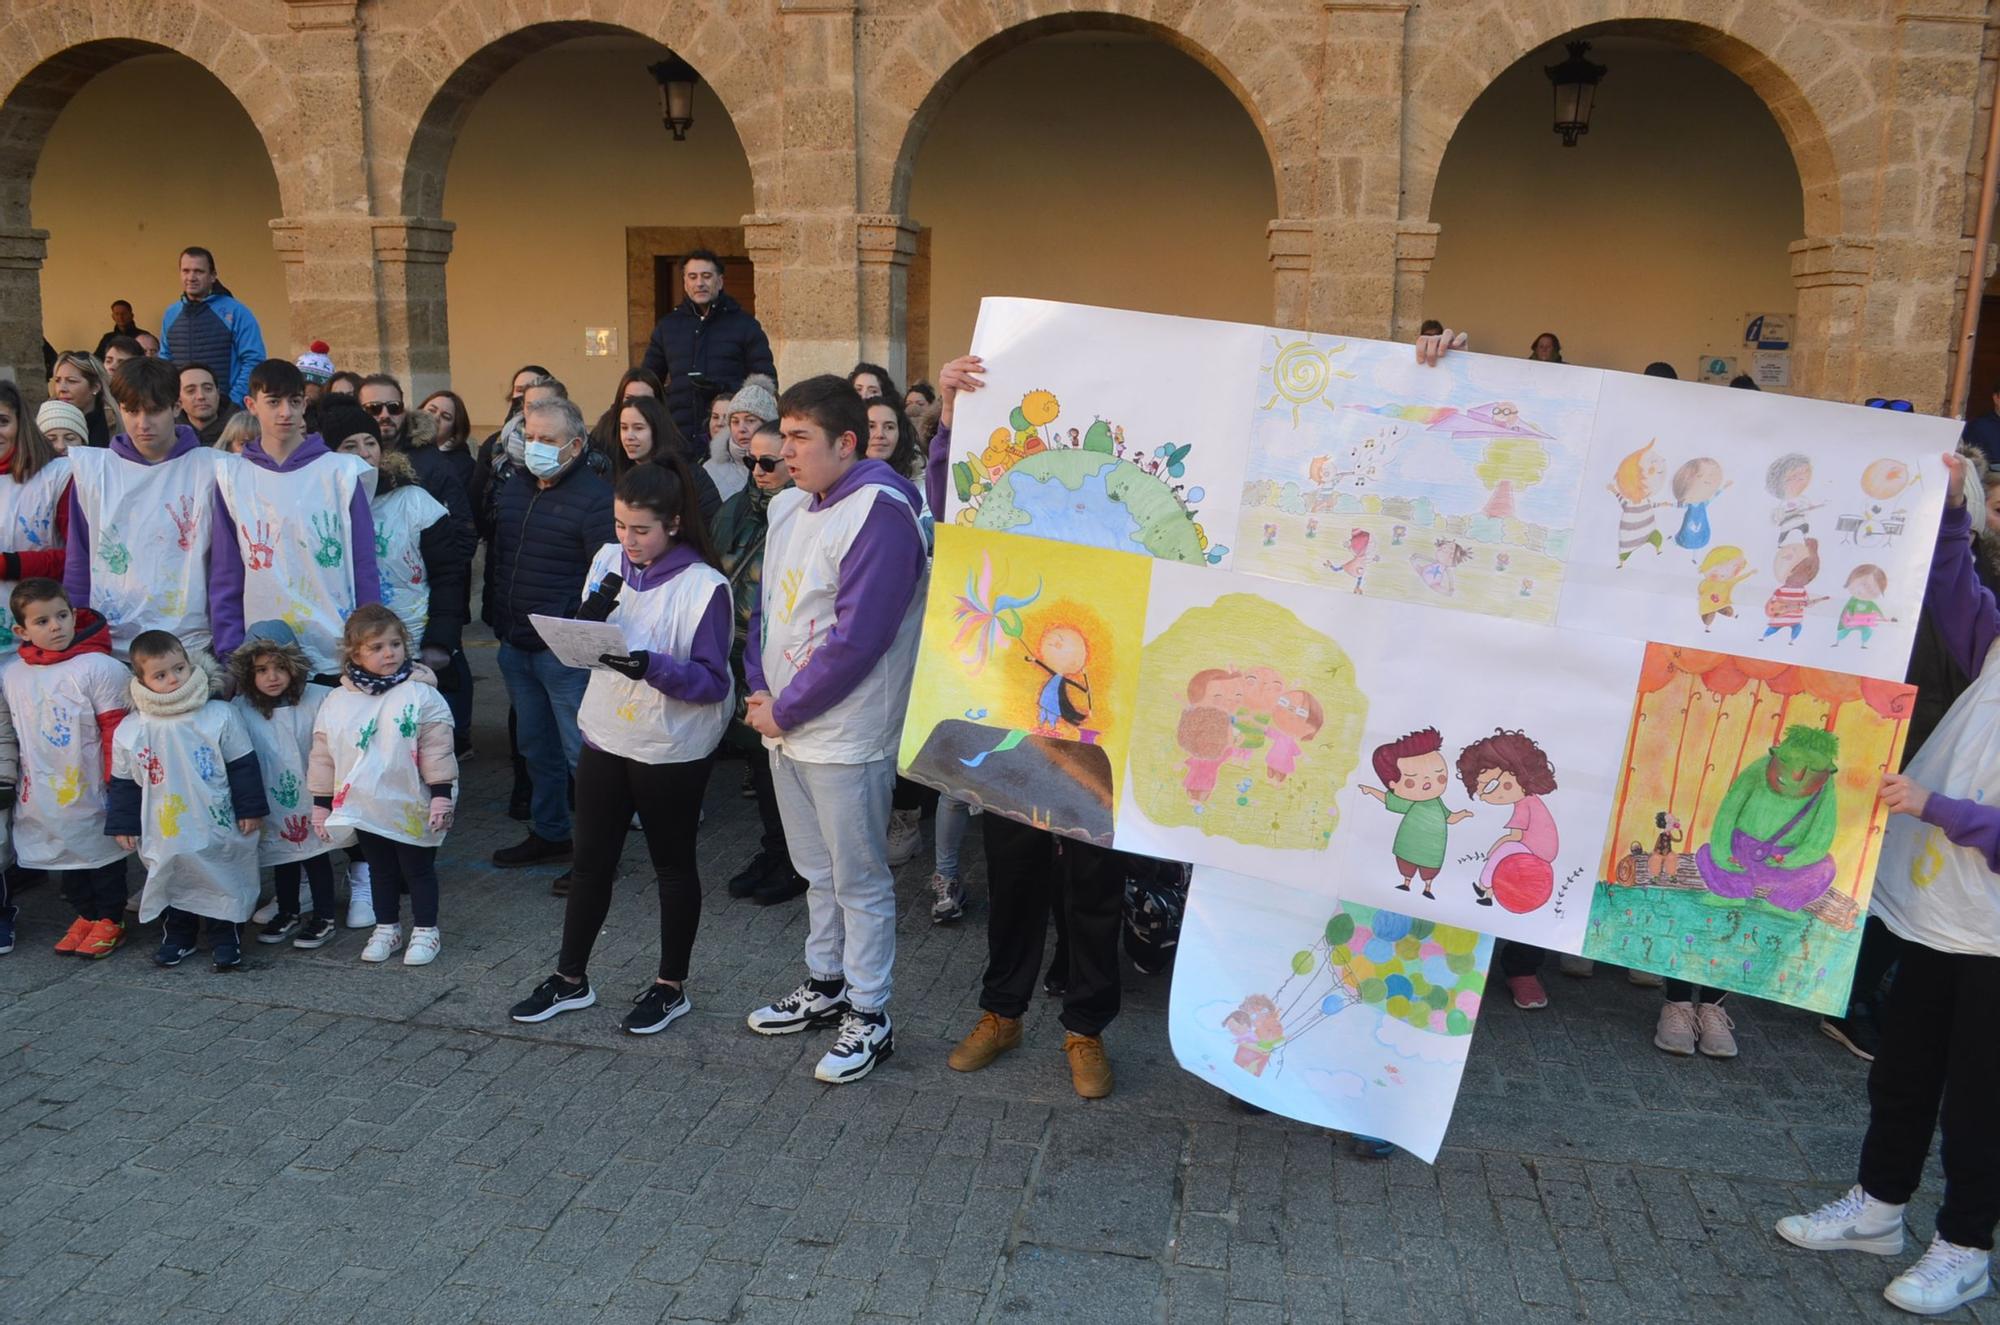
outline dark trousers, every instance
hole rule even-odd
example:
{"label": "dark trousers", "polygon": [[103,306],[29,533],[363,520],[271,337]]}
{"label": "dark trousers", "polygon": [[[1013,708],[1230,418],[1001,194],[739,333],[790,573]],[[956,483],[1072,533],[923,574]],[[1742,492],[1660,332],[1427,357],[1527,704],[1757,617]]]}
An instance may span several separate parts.
{"label": "dark trousers", "polygon": [[585,977],[590,953],[607,917],[618,864],[631,820],[636,810],[657,878],[661,947],[658,974],[663,981],[685,981],[701,910],[701,887],[696,864],[696,837],[712,757],[686,763],[645,764],[601,751],[586,742],[579,755],[571,882],[557,972],[573,981]]}
{"label": "dark trousers", "polygon": [[452,716],[455,752],[463,755],[471,746],[471,724],[474,678],[468,662],[462,650],[454,650],[439,689]]}
{"label": "dark trousers", "polygon": [[49,875],[60,880],[63,897],[82,919],[122,921],[127,900],[127,858],[122,858],[107,865],[87,870],[49,870]]}
{"label": "dark trousers", "polygon": [[1067,922],[1069,962],[1061,1023],[1076,1034],[1097,1035],[1115,1018],[1120,1006],[1118,947],[1124,888],[1122,857],[1111,850],[1057,836],[989,812],[980,817],[990,893],[988,931],[989,958],[979,1006],[1000,1016],[1017,1019],[1026,1013],[1039,975],[1053,899],[1060,905]]}
{"label": "dark trousers", "polygon": [[1675,1002],[1686,1002],[1699,1001],[1714,1004],[1720,1003],[1725,996],[1707,987],[1672,978],[1666,978],[1663,982],[1663,993],[1666,1001]]}
{"label": "dark trousers", "polygon": [[921,810],[935,804],[938,793],[931,787],[907,779],[899,775],[896,780],[892,794],[892,809],[900,811]]}
{"label": "dark trousers", "polygon": [[1869,1076],[1870,1120],[1861,1151],[1858,1180],[1868,1194],[1891,1204],[1906,1203],[1920,1183],[1934,1129],[1942,1126],[1941,1159],[1945,1174],[1945,1198],[1936,1220],[1936,1233],[1957,1245],[1992,1250],[2000,1206],[2000,1067],[1993,1029],[1993,1010],[2000,1005],[2000,957],[1946,954],[1913,941],[1900,947],[1900,965],[1881,1016],[1881,1044]]}
{"label": "dark trousers", "polygon": [[1505,979],[1537,975],[1545,961],[1547,954],[1546,950],[1538,946],[1509,940],[1499,944],[1498,961]]}
{"label": "dark trousers", "polygon": [[201,915],[180,908],[168,907],[160,915],[165,936],[186,947],[195,947],[199,936],[205,924],[211,948],[226,942],[241,946],[242,924]]}
{"label": "dark trousers", "polygon": [[334,917],[336,905],[331,853],[323,853],[305,860],[280,863],[273,867],[274,896],[280,912],[294,915],[300,912],[301,875],[309,887],[314,911],[321,917]]}
{"label": "dark trousers", "polygon": [[439,885],[436,867],[437,847],[417,846],[363,831],[357,831],[358,844],[370,869],[372,903],[378,925],[399,923],[400,895],[409,894],[414,925],[418,927],[436,927],[438,923]]}
{"label": "dark trousers", "polygon": [[761,826],[760,850],[786,862],[789,871],[789,855],[772,775],[769,752],[760,747],[746,755],[750,778]]}
{"label": "dark trousers", "polygon": [[1872,1009],[1880,999],[1883,981],[1897,961],[1906,943],[1897,936],[1878,918],[1872,915],[1866,920],[1858,952],[1849,1005],[1849,1015],[1865,1008]]}

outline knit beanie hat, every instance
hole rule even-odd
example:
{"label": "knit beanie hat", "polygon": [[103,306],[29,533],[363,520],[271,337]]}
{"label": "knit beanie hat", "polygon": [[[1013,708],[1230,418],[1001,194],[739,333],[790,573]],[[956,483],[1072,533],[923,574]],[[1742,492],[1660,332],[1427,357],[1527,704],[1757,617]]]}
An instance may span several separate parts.
{"label": "knit beanie hat", "polygon": [[85,417],[76,406],[58,399],[50,399],[43,402],[37,411],[36,426],[45,433],[52,429],[65,429],[77,437],[88,440],[89,432]]}
{"label": "knit beanie hat", "polygon": [[325,385],[337,371],[330,357],[330,347],[326,342],[315,340],[306,352],[297,359],[296,366],[308,382]]}
{"label": "knit beanie hat", "polygon": [[380,438],[380,432],[373,418],[365,411],[342,396],[323,397],[319,417],[318,432],[328,449],[336,450],[346,438],[359,434],[366,434]]}
{"label": "knit beanie hat", "polygon": [[750,413],[763,422],[775,422],[778,416],[775,382],[768,375],[754,374],[747,377],[730,402],[729,413]]}

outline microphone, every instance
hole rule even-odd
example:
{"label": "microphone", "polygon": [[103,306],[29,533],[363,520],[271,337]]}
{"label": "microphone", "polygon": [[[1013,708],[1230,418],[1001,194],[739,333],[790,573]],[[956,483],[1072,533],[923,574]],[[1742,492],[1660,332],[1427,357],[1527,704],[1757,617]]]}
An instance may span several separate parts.
{"label": "microphone", "polygon": [[615,605],[624,583],[621,576],[615,572],[608,572],[599,583],[597,588],[584,600],[576,614],[576,620],[600,622],[606,621]]}

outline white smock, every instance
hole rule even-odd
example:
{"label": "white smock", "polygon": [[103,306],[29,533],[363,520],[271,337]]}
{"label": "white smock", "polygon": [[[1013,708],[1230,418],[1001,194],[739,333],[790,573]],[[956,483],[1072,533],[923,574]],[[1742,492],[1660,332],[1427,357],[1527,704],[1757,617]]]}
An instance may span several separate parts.
{"label": "white smock", "polygon": [[111,629],[113,648],[123,659],[133,638],[148,628],[170,631],[195,655],[212,653],[207,590],[208,564],[218,477],[223,466],[243,463],[223,453],[200,447],[152,466],[135,462],[108,449],[80,448],[70,451],[75,499],[89,529],[90,598],[86,605],[103,615]]}
{"label": "white smock", "polygon": [[208,918],[239,923],[248,920],[258,904],[257,834],[239,834],[226,768],[229,762],[253,753],[250,741],[232,706],[213,698],[192,712],[167,716],[131,711],[121,724],[113,740],[113,777],[133,780],[140,789],[142,816],[139,853],[148,870],[139,910],[140,922],[151,922],[169,906]]}
{"label": "white smock", "polygon": [[[25,483],[15,482],[10,475],[0,475],[0,545],[16,553],[52,550],[64,547],[57,529],[56,514],[70,481],[71,467],[67,457],[56,457]],[[11,653],[17,647],[10,612],[0,612],[0,653]],[[0,603],[6,602],[16,582],[0,577]]]}
{"label": "white smock", "polygon": [[[452,724],[451,714],[439,692],[428,683],[411,678],[377,696],[344,686],[327,695],[320,708],[314,731],[325,734],[333,762],[335,791],[327,828],[351,828],[416,846],[439,847],[446,834],[428,829],[431,794],[418,766],[418,734],[426,723]],[[454,783],[451,799],[456,803],[458,786]]]}
{"label": "white smock", "polygon": [[301,862],[355,844],[352,830],[330,830],[331,841],[324,841],[311,830],[311,798],[307,790],[307,775],[314,723],[322,703],[333,691],[325,686],[308,684],[298,703],[277,707],[267,718],[240,694],[232,701],[258,760],[270,810],[258,838],[258,861],[262,867]]}
{"label": "white smock", "polygon": [[[645,680],[634,680],[614,672],[592,669],[579,714],[581,733],[598,749],[640,763],[653,765],[695,761],[709,756],[719,744],[733,710],[733,690],[716,703],[690,703],[667,695]],[[727,579],[715,568],[699,562],[687,566],[663,585],[642,592],[625,583],[606,621],[621,628],[628,648],[685,659],[718,588],[727,595]],[[588,575],[586,596],[594,592],[606,574],[622,567],[622,549],[609,543],[595,556]]]}
{"label": "white smock", "polygon": [[106,653],[87,653],[49,665],[31,665],[15,655],[0,668],[0,690],[14,717],[19,747],[20,771],[13,820],[14,847],[19,863],[26,868],[57,870],[95,869],[129,854],[105,834],[105,784],[102,737],[96,715],[129,709],[130,670]]}
{"label": "white smock", "polygon": [[242,614],[245,624],[275,618],[290,624],[315,674],[338,672],[338,644],[345,621],[357,605],[352,552],[352,503],[357,487],[372,495],[375,470],[357,456],[329,452],[291,470],[271,470],[234,456],[218,475],[219,488],[236,527],[227,534],[235,538],[243,566]]}

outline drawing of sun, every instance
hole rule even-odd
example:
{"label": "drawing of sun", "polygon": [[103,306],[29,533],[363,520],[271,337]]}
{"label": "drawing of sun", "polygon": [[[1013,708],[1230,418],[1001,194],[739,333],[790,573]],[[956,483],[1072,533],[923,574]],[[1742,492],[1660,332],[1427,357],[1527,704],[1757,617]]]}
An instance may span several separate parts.
{"label": "drawing of sun", "polygon": [[1325,394],[1335,378],[1353,380],[1354,374],[1334,367],[1332,356],[1344,352],[1347,347],[1343,342],[1324,349],[1314,345],[1310,336],[1287,344],[1272,336],[1277,352],[1275,364],[1263,366],[1263,371],[1271,375],[1274,393],[1261,407],[1266,410],[1274,408],[1281,399],[1292,405],[1292,425],[1297,428],[1302,408],[1318,399],[1330,409],[1337,408],[1332,400],[1325,400]]}

